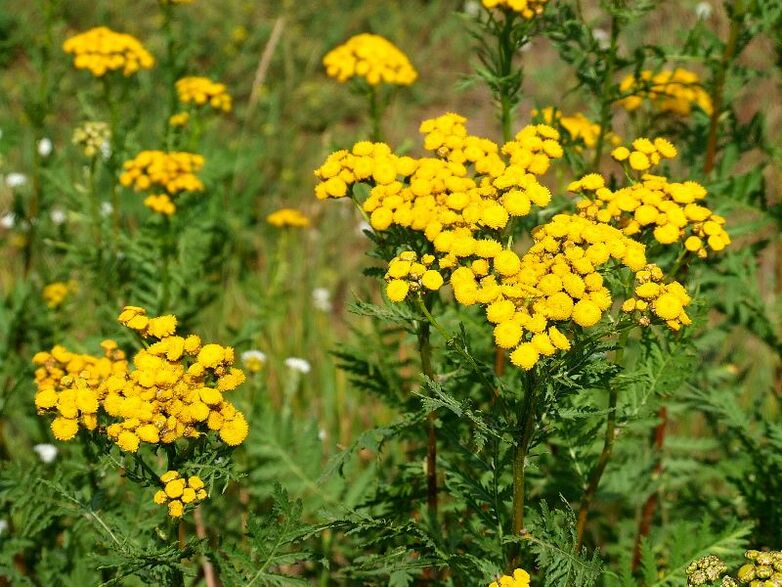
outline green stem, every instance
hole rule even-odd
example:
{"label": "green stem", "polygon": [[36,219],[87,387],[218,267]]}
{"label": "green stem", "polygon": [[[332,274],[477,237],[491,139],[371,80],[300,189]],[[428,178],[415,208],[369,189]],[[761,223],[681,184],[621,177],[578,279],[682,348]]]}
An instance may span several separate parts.
{"label": "green stem", "polygon": [[380,103],[380,98],[376,86],[371,86],[368,94],[369,98],[369,105],[371,124],[371,140],[374,142],[382,142],[382,137],[381,126],[382,106]]}
{"label": "green stem", "polygon": [[[611,457],[616,435],[616,425],[618,390],[618,386],[612,382],[609,386],[608,413],[603,447],[586,489],[582,498],[578,514],[576,550],[580,551],[582,544],[590,507],[592,503],[607,465]],[[614,362],[618,365],[622,363],[629,333],[629,330],[625,330],[620,337]]]}
{"label": "green stem", "polygon": [[503,141],[508,142],[512,139],[513,111],[516,101],[514,97],[519,88],[512,86],[510,82],[513,68],[513,59],[516,52],[512,37],[514,27],[515,13],[511,11],[506,11],[502,27],[499,32],[498,39],[498,63],[499,67],[498,76],[500,78],[499,89],[500,116],[501,120]]}
{"label": "green stem", "polygon": [[526,494],[525,477],[526,461],[536,422],[535,417],[536,413],[535,396],[535,383],[533,377],[528,377],[524,401],[521,414],[518,442],[515,448],[513,471],[512,532],[513,536],[519,536],[524,529],[524,511]]}
{"label": "green stem", "polygon": [[605,143],[606,136],[609,130],[611,115],[611,107],[613,102],[612,95],[612,87],[615,68],[615,63],[617,52],[617,42],[620,28],[618,19],[614,15],[611,22],[611,36],[603,82],[601,99],[600,120],[600,129],[595,149],[595,153],[593,163],[593,170],[597,170],[599,167]]}
{"label": "green stem", "polygon": [[[433,411],[428,414],[427,421],[427,455],[426,459],[427,469],[427,504],[430,523],[435,524],[437,520],[438,502],[437,461],[436,426],[436,415]],[[434,380],[434,373],[432,365],[432,350],[430,338],[431,332],[431,324],[427,321],[418,321],[417,328],[418,347],[422,372],[427,378]],[[432,303],[421,302],[426,307]]]}

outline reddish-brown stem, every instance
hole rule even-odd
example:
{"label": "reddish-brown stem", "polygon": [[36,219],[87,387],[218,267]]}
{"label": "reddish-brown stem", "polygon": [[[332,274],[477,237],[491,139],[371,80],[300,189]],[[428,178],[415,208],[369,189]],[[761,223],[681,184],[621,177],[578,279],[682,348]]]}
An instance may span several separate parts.
{"label": "reddish-brown stem", "polygon": [[[219,583],[218,583],[213,565],[206,557],[203,557],[202,562],[202,569],[207,587],[218,587]],[[207,538],[207,534],[200,507],[195,507],[194,516],[197,537],[202,540]]]}
{"label": "reddish-brown stem", "polygon": [[[634,547],[632,565],[632,571],[636,570],[640,561],[641,554],[640,550],[642,541],[649,534],[651,527],[657,502],[657,491],[655,491],[648,498],[643,507],[640,519],[638,532]],[[663,471],[662,451],[664,447],[665,436],[668,418],[667,406],[662,406],[658,414],[660,421],[654,432],[654,447],[657,453],[657,463],[654,470],[653,479],[658,479],[661,475]]]}

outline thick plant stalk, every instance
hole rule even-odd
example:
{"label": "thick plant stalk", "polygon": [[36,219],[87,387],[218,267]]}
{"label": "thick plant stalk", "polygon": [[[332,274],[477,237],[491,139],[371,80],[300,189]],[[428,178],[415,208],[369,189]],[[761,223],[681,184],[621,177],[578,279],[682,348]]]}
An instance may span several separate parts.
{"label": "thick plant stalk", "polygon": [[[427,506],[429,518],[433,522],[437,520],[438,503],[437,460],[436,428],[435,427],[436,417],[434,412],[429,412],[427,419],[427,452],[426,456],[427,496]],[[418,326],[418,344],[422,373],[431,380],[434,376],[431,358],[431,344],[430,340],[431,328],[429,322],[421,321]]]}
{"label": "thick plant stalk", "polygon": [[612,385],[609,390],[608,414],[603,448],[599,457],[598,462],[590,477],[589,483],[580,504],[577,523],[577,536],[576,549],[580,551],[582,544],[590,507],[598,488],[601,479],[611,455],[616,435],[616,411],[618,391],[616,387]]}
{"label": "thick plant stalk", "polygon": [[613,17],[611,23],[611,33],[609,51],[606,66],[605,76],[603,80],[599,125],[600,129],[595,149],[595,154],[592,166],[593,171],[598,171],[611,118],[611,109],[612,103],[611,94],[617,49],[617,42],[619,34],[619,23],[617,18]]}
{"label": "thick plant stalk", "polygon": [[[639,528],[634,547],[632,565],[632,571],[636,570],[640,561],[641,554],[640,550],[642,541],[649,533],[653,519],[657,501],[657,492],[653,492],[648,498],[643,507],[639,524]],[[662,406],[659,411],[660,422],[655,429],[654,436],[654,446],[658,454],[658,460],[654,470],[653,478],[659,478],[663,471],[662,452],[664,445],[667,423],[667,406]]]}
{"label": "thick plant stalk", "polygon": [[529,377],[520,420],[519,439],[515,449],[513,471],[512,532],[514,536],[519,536],[524,529],[524,511],[526,495],[526,482],[525,475],[526,461],[536,422],[535,387],[533,378]]}

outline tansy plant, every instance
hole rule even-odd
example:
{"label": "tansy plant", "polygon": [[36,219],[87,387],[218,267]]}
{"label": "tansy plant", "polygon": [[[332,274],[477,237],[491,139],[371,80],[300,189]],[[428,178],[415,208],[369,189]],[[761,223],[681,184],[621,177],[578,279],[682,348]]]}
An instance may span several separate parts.
{"label": "tansy plant", "polygon": [[148,462],[161,451],[165,454],[169,471],[159,476],[159,481],[164,487],[154,495],[155,503],[166,504],[171,517],[182,517],[185,507],[196,504],[208,496],[204,483],[198,475],[180,479],[180,469],[194,468],[187,462],[199,453],[224,454],[217,441],[231,448],[241,444],[248,435],[248,424],[244,415],[225,397],[245,381],[244,372],[234,366],[234,349],[211,343],[205,345],[197,335],[176,335],[177,318],[171,315],[149,317],[143,308],[128,306],[119,315],[119,322],[138,335],[145,345],[129,360],[114,340],[102,341],[103,356],[98,357],[70,352],[60,345],[34,356],[36,388],[35,405],[41,415],[52,414],[51,431],[59,441],[70,441],[83,429],[87,440],[108,453],[114,444],[124,453],[131,455],[142,468],[143,476],[133,479],[147,485],[155,485],[157,475],[150,478],[152,467]]}

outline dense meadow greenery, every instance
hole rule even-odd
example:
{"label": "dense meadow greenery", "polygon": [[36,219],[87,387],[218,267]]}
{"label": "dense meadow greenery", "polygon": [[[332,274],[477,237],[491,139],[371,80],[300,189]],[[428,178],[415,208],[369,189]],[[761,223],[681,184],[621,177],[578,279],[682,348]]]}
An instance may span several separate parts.
{"label": "dense meadow greenery", "polygon": [[782,289],[781,196],[782,1],[778,0],[470,0],[140,1],[0,0],[0,531],[0,585],[75,586],[100,585],[378,585],[553,586],[782,585]]}

